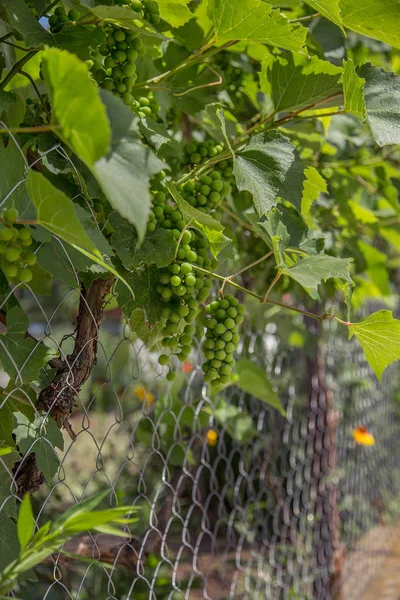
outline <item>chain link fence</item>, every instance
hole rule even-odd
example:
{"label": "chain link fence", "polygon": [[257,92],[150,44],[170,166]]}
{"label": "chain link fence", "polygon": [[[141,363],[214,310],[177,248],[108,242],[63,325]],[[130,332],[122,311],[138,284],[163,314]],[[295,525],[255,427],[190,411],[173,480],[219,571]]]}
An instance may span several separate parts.
{"label": "chain link fence", "polygon": [[[107,504],[129,504],[137,510],[138,521],[126,530],[126,538],[90,534],[67,541],[64,550],[82,560],[57,552],[37,569],[37,583],[21,581],[10,597],[27,599],[172,600],[352,599],[362,594],[393,542],[399,509],[400,479],[397,462],[400,415],[395,404],[399,378],[397,366],[393,366],[378,384],[357,345],[344,339],[330,322],[321,332],[305,321],[302,338],[288,345],[273,322],[248,317],[243,326],[238,358],[247,358],[260,365],[277,386],[287,417],[233,385],[211,397],[201,375],[200,341],[172,384],[167,382],[156,352],[148,351],[123,320],[112,293],[106,296],[106,306],[101,326],[80,283],[69,248],[61,239],[53,238],[55,257],[69,274],[54,283],[51,295],[40,295],[28,284],[2,296],[1,309],[5,316],[13,293],[30,318],[29,334],[35,341],[31,356],[43,345],[56,349],[68,369],[63,388],[53,389],[52,402],[45,407],[49,413],[67,389],[76,404],[57,450],[58,460],[53,478],[37,481],[33,500],[38,526],[91,495],[108,489]],[[38,424],[36,436],[15,464],[0,456],[0,511],[13,516],[28,478],[40,477],[30,464],[44,447],[53,452],[45,429]],[[78,331],[74,324],[84,306],[96,334],[85,343],[97,342],[96,362],[82,388],[76,391],[75,364],[86,348],[76,351]],[[1,372],[1,410],[15,410],[17,399],[36,411],[35,392],[24,385],[22,369],[16,366],[16,376],[10,387],[7,374]],[[66,162],[66,171],[74,166],[59,145],[52,145],[41,154],[40,160]],[[364,425],[376,438],[375,446],[365,447],[354,444],[353,430]],[[2,200],[2,205],[15,194],[23,195],[23,183],[29,167],[24,158],[23,174]],[[56,387],[45,372],[36,389]],[[13,364],[13,357],[0,338],[0,343]]]}

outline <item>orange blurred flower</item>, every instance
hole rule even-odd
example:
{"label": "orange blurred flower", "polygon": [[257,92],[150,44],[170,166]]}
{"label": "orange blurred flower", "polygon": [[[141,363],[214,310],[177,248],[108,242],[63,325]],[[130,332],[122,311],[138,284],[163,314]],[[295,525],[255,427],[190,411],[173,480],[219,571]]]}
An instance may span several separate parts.
{"label": "orange blurred flower", "polygon": [[218,441],[218,434],[215,430],[211,429],[207,431],[207,442],[209,446],[216,446],[216,445]]}
{"label": "orange blurred flower", "polygon": [[153,403],[155,399],[153,394],[141,386],[137,386],[134,390],[134,392],[139,399],[143,402],[145,402],[145,401],[149,404]]}
{"label": "orange blurred flower", "polygon": [[369,432],[365,426],[359,426],[353,430],[353,438],[357,444],[367,446],[371,446],[375,444],[375,439],[373,435]]}
{"label": "orange blurred flower", "polygon": [[186,373],[190,373],[193,371],[193,367],[194,368],[192,363],[188,361],[187,361],[183,363],[183,372]]}

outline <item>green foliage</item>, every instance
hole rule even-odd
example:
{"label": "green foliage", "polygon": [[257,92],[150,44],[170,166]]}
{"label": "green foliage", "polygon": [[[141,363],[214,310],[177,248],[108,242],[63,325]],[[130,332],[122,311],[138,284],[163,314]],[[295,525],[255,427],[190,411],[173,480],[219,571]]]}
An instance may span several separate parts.
{"label": "green foliage", "polygon": [[[132,328],[132,336],[160,352],[159,367],[169,366],[167,381],[173,383],[176,360],[186,362],[197,346],[194,340],[206,336],[203,349],[205,384],[233,385],[284,413],[274,387],[255,363],[242,360],[234,374],[234,355],[245,308],[224,290],[229,287],[264,303],[248,317],[264,323],[265,314],[279,326],[284,313],[319,320],[334,319],[357,338],[377,376],[399,356],[398,321],[385,309],[356,324],[337,317],[348,308],[358,311],[372,299],[392,308],[396,305],[400,255],[399,196],[399,75],[398,56],[400,23],[397,0],[311,0],[273,5],[261,0],[210,0],[201,4],[184,0],[162,0],[148,3],[69,1],[47,6],[50,31],[41,26],[45,5],[1,0],[0,111],[2,122],[0,148],[0,285],[2,320],[7,325],[0,337],[0,362],[11,381],[1,394],[0,451],[12,466],[32,451],[48,484],[59,466],[56,448],[63,446],[55,420],[33,409],[41,391],[50,384],[57,353],[28,334],[29,318],[23,309],[28,294],[51,294],[53,284],[86,291],[97,279],[120,279],[112,290],[115,311],[120,310]],[[158,425],[149,417],[138,429],[142,443],[150,443],[157,429],[163,455],[176,465],[196,460],[184,440],[174,441],[177,422],[193,428],[196,403],[183,407],[178,387],[183,384],[180,372],[172,387],[172,416],[167,395],[154,410]],[[46,548],[33,541],[28,499],[23,501],[18,528],[20,541],[1,543],[0,560],[23,558],[11,568],[12,580],[60,546],[60,537],[50,537]],[[221,396],[211,414],[201,411],[201,426],[205,432],[212,418],[226,435],[245,442],[258,434],[245,409],[227,405]],[[16,537],[15,511],[7,499],[4,530]],[[94,521],[87,514],[76,513],[69,534]],[[111,531],[105,513],[95,516],[97,530]],[[1,485],[0,498],[8,499],[11,490]],[[48,524],[41,537],[54,534],[54,525]],[[294,335],[300,324],[287,318]]]}

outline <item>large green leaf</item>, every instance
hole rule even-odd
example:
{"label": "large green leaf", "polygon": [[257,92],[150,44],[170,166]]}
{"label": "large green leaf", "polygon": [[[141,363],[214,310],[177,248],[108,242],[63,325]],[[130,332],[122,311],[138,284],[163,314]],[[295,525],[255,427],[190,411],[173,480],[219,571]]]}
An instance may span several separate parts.
{"label": "large green leaf", "polygon": [[252,193],[255,207],[260,217],[276,205],[278,197],[282,197],[296,206],[300,207],[304,177],[303,168],[296,156],[295,149],[289,138],[276,131],[270,131],[253,136],[245,149],[236,155],[234,163],[234,173],[239,191],[247,190]]}
{"label": "large green leaf", "polygon": [[365,320],[359,323],[351,323],[349,326],[349,337],[351,338],[355,335],[360,343],[366,358],[380,381],[384,370],[393,362],[400,359],[400,321],[393,318],[391,310],[381,310],[371,315]]}
{"label": "large green leaf", "polygon": [[165,318],[155,323],[150,324],[147,319],[147,314],[145,310],[140,308],[137,308],[133,310],[129,320],[130,327],[133,333],[149,347],[153,346],[157,342],[162,339],[164,335],[162,331],[165,325]]}
{"label": "large green leaf", "polygon": [[191,3],[191,0],[157,0],[158,5],[161,18],[172,26],[177,28],[182,26],[190,20],[194,16],[187,6]]}
{"label": "large green leaf", "polygon": [[364,93],[367,121],[370,127],[374,139],[379,146],[400,143],[400,76],[367,63],[359,68],[358,71],[365,80]]}
{"label": "large green leaf", "polygon": [[9,518],[0,511],[0,529],[1,533],[0,538],[0,571],[3,571],[5,567],[17,558],[20,552],[20,545],[18,540],[16,523]]}
{"label": "large green leaf", "polygon": [[313,8],[323,16],[335,24],[343,30],[343,26],[340,8],[340,0],[304,0],[305,3]]}
{"label": "large green leaf", "polygon": [[49,86],[52,103],[52,118],[57,135],[92,169],[96,161],[107,154],[110,144],[110,127],[105,108],[99,96],[99,92],[95,83],[89,76],[87,66],[74,55],[58,49],[47,49],[44,55],[44,76]]}
{"label": "large green leaf", "polygon": [[348,282],[352,283],[349,270],[350,266],[350,259],[342,259],[325,255],[320,255],[316,256],[311,256],[300,260],[293,266],[282,271],[296,281],[305,288],[317,289],[320,283],[330,278],[336,278],[343,279]]}
{"label": "large green leaf", "polygon": [[238,361],[236,365],[236,371],[239,377],[235,384],[241,389],[276,409],[285,417],[286,413],[281,403],[278,395],[273,389],[271,383],[266,375],[265,370],[250,360],[244,359]]}
{"label": "large green leaf", "polygon": [[365,80],[357,75],[352,58],[343,62],[343,83],[344,105],[345,110],[359,117],[364,120],[366,116],[366,111],[363,93],[363,91]]}
{"label": "large green leaf", "polygon": [[103,29],[97,26],[82,26],[75,24],[66,24],[61,31],[55,37],[55,45],[59,48],[77,55],[80,59],[85,60],[89,59],[92,53],[97,50],[100,45],[105,41],[105,34]]}
{"label": "large green leaf", "polygon": [[110,152],[95,163],[93,171],[103,190],[114,209],[136,227],[139,243],[143,241],[146,231],[146,226],[151,206],[150,183],[150,178],[166,166],[150,149],[141,142],[138,132],[138,120],[127,106],[110,92],[102,91],[101,96],[106,107],[108,116],[112,127],[112,140]]}
{"label": "large green leaf", "polygon": [[15,306],[7,312],[7,328],[6,332],[0,335],[0,358],[3,368],[12,379],[16,380],[18,384],[22,382],[26,383],[38,380],[41,369],[53,358],[59,354],[54,349],[48,348],[45,344],[38,342],[31,338],[25,338],[25,334],[29,326],[29,320],[27,316],[19,306]]}
{"label": "large green leaf", "polygon": [[[11,140],[7,147],[0,143],[0,197],[2,200],[7,198],[6,207],[13,206],[26,216],[25,210],[29,207],[29,199],[24,181],[27,165],[17,145]],[[34,217],[32,212],[27,218]]]}
{"label": "large green leaf", "polygon": [[382,41],[397,48],[400,48],[400,14],[398,0],[340,0],[340,6],[342,13],[342,20],[345,27],[362,34]]}
{"label": "large green leaf", "polygon": [[166,306],[161,300],[160,296],[156,290],[156,288],[159,283],[159,274],[154,267],[146,267],[140,270],[136,270],[132,273],[126,272],[124,276],[135,291],[135,299],[133,300],[131,295],[127,293],[127,290],[118,283],[116,290],[118,295],[118,303],[120,307],[129,319],[133,310],[137,308],[145,310],[146,314],[146,322],[151,326],[159,322],[161,318],[162,309]]}
{"label": "large green leaf", "polygon": [[320,60],[316,55],[310,58],[301,54],[287,53],[278,56],[269,55],[263,62],[260,80],[262,89],[271,99],[276,112],[298,110],[317,104],[329,105],[338,103],[337,96],[342,92],[342,87],[339,81],[343,70],[327,61]]}
{"label": "large green leaf", "polygon": [[45,29],[35,17],[26,3],[22,0],[0,0],[0,4],[5,8],[7,16],[11,25],[22,35],[25,41],[26,45],[34,47],[44,45],[52,45],[54,39],[52,34]]}
{"label": "large green leaf", "polygon": [[217,40],[222,43],[234,40],[257,40],[270,45],[293,51],[299,50],[303,47],[307,33],[306,29],[296,24],[291,24],[287,18],[277,9],[273,9],[271,5],[261,0],[209,0],[208,13],[214,25]]}

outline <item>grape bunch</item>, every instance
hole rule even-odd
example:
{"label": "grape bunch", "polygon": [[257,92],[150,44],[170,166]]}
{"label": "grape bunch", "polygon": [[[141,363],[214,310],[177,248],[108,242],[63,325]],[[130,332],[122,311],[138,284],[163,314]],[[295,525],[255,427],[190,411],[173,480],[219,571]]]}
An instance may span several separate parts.
{"label": "grape bunch", "polygon": [[212,140],[208,140],[200,142],[193,140],[184,147],[184,164],[200,165],[224,151],[225,147],[223,143]]}
{"label": "grape bunch", "polygon": [[3,272],[8,279],[26,283],[30,282],[33,276],[31,269],[28,267],[35,264],[37,259],[35,254],[27,249],[32,245],[32,239],[29,230],[24,227],[18,229],[14,224],[18,217],[18,211],[13,208],[8,208],[1,215],[4,225],[0,230],[0,244],[1,266]]}
{"label": "grape bunch", "polygon": [[142,118],[149,117],[153,118],[155,121],[158,117],[158,115],[160,108],[160,106],[152,91],[150,91],[147,96],[143,96],[135,98],[132,103],[132,108],[133,112]]}
{"label": "grape bunch", "polygon": [[239,301],[231,295],[227,295],[223,298],[218,298],[206,306],[206,311],[209,316],[203,321],[206,328],[206,338],[203,345],[203,352],[206,360],[203,364],[204,380],[214,386],[224,385],[230,381],[230,376],[235,363],[233,356],[239,341],[238,327],[244,321],[245,306],[239,303]]}
{"label": "grape bunch", "polygon": [[[179,191],[188,203],[202,212],[210,213],[216,210],[218,206],[225,197],[229,195],[231,191],[231,187],[227,180],[225,182],[221,171],[215,169],[208,175],[204,174],[194,181],[189,181],[179,187]],[[220,214],[217,213],[213,215],[216,218],[220,218]],[[228,173],[228,167],[225,171]],[[231,174],[231,169],[229,172]]]}
{"label": "grape bunch", "polygon": [[79,11],[72,9],[67,13],[64,7],[56,7],[54,12],[49,18],[49,24],[51,33],[58,33],[63,28],[66,23],[73,21],[77,21],[80,17]]}
{"label": "grape bunch", "polygon": [[124,30],[118,27],[108,26],[105,31],[107,35],[105,44],[99,47],[99,54],[103,57],[101,66],[99,67],[94,64],[92,68],[92,75],[96,82],[103,88],[113,92],[121,98],[126,105],[134,105],[135,99],[131,92],[137,78],[135,61],[140,53],[143,53],[143,43],[136,32]]}
{"label": "grape bunch", "polygon": [[101,4],[105,5],[114,6],[120,6],[124,7],[129,8],[134,12],[134,16],[146,20],[153,25],[159,24],[161,19],[160,18],[158,5],[155,0],[102,0]]}

